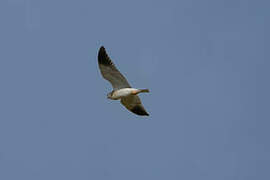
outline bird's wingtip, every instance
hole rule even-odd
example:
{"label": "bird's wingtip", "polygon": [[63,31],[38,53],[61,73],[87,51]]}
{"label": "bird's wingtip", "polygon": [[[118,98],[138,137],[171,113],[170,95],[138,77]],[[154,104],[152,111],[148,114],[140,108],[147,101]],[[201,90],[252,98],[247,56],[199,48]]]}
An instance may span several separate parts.
{"label": "bird's wingtip", "polygon": [[98,53],[98,60],[99,64],[101,64],[107,66],[113,65],[113,64],[108,55],[107,54],[106,50],[105,50],[104,46],[101,46]]}
{"label": "bird's wingtip", "polygon": [[134,113],[141,116],[149,116],[149,115],[142,106],[138,105],[136,106],[135,106],[131,109],[130,110]]}
{"label": "bird's wingtip", "polygon": [[100,50],[105,50],[104,46],[102,46],[101,45]]}

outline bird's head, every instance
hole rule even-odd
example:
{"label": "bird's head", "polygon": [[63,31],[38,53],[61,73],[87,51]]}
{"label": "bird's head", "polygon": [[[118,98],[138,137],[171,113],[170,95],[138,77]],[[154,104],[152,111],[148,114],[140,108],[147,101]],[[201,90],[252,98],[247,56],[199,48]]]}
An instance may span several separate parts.
{"label": "bird's head", "polygon": [[112,99],[112,95],[113,91],[109,93],[108,92],[107,97],[108,99]]}

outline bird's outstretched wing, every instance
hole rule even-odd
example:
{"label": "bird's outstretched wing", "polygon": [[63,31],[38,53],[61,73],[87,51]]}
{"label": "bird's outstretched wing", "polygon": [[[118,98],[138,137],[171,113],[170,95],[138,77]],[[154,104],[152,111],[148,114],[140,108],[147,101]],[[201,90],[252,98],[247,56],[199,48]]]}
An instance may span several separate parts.
{"label": "bird's outstretched wing", "polygon": [[112,84],[114,90],[120,89],[123,88],[129,88],[131,87],[126,79],[120,72],[116,67],[112,61],[107,54],[105,49],[102,45],[98,53],[98,62],[99,66],[102,76]]}
{"label": "bird's outstretched wing", "polygon": [[145,116],[149,116],[149,115],[144,108],[140,100],[139,96],[135,95],[131,95],[126,97],[121,98],[121,103],[129,110],[134,113],[138,115]]}

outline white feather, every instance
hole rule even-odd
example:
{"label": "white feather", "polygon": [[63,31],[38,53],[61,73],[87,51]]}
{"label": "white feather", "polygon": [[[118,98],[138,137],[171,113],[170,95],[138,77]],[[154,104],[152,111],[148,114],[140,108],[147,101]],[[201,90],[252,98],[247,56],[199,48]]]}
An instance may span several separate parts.
{"label": "white feather", "polygon": [[131,88],[124,88],[117,90],[113,92],[112,98],[115,99],[122,99],[120,98],[124,97],[128,96],[132,94],[132,92],[136,91],[139,89]]}

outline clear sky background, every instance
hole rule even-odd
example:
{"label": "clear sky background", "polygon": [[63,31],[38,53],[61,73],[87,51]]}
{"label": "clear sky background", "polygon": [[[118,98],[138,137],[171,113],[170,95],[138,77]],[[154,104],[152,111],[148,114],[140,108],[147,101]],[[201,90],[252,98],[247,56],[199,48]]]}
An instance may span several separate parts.
{"label": "clear sky background", "polygon": [[[204,0],[158,1],[137,0],[131,1],[73,0],[1,0],[0,5],[0,180],[75,180],[165,180],[225,180],[232,179],[255,180],[269,180],[270,176],[269,109],[270,96],[269,69],[270,23],[269,0]],[[108,100],[105,95],[112,90],[110,84],[102,78],[97,65],[97,51],[102,44],[116,65],[134,87],[150,89],[151,94],[141,94],[142,101],[150,116],[142,117],[132,114],[117,102]]]}

